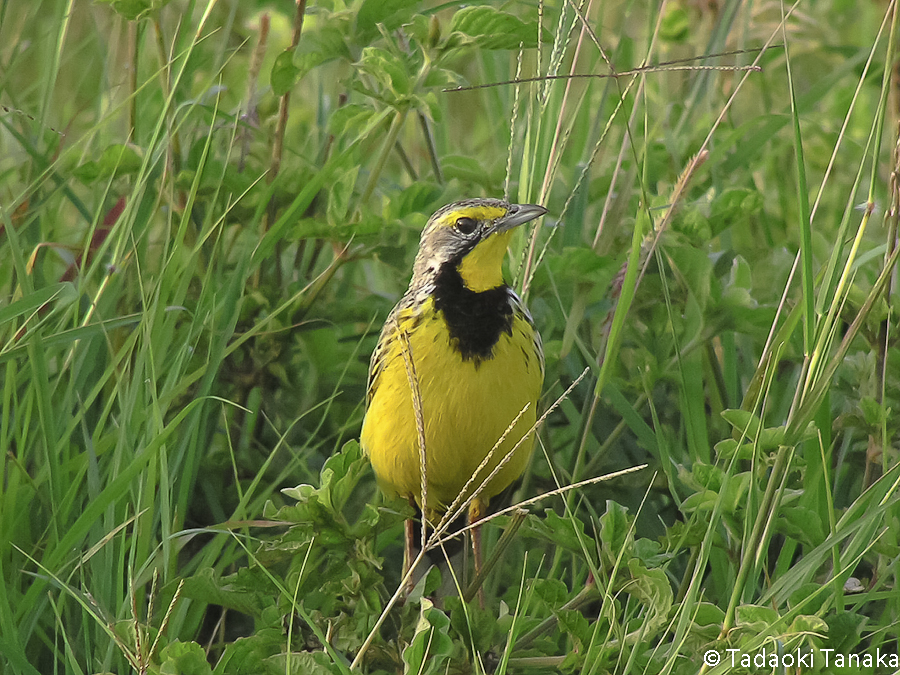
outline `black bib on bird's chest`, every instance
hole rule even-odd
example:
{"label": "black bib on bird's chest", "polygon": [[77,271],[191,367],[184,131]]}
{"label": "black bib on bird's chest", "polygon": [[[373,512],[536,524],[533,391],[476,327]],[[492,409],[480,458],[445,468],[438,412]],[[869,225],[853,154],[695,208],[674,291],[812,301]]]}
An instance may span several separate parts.
{"label": "black bib on bird's chest", "polygon": [[492,359],[494,347],[503,333],[512,334],[513,311],[507,286],[503,285],[481,292],[476,292],[466,288],[455,261],[448,261],[442,265],[435,279],[434,301],[436,309],[442,313],[449,330],[452,347],[458,351],[464,360],[474,360],[476,367],[484,360]]}

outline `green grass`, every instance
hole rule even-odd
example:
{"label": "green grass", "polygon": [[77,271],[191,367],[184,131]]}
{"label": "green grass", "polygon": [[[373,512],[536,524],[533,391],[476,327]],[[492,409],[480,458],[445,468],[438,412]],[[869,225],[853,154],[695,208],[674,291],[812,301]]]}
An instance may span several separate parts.
{"label": "green grass", "polygon": [[[135,3],[0,3],[0,671],[14,673],[487,673],[794,673],[783,654],[806,655],[803,673],[892,673],[898,668],[900,467],[897,454],[898,354],[893,319],[897,225],[896,86],[897,24],[894,4],[820,3],[600,3],[577,10],[571,2],[472,5],[371,0],[308,3],[297,43],[293,4],[173,2],[161,8]],[[548,226],[521,232],[509,258],[509,276],[526,297],[546,345],[547,365],[538,448],[521,484],[492,506],[505,511],[485,527],[486,547],[503,555],[484,583],[487,605],[463,602],[464,564],[422,566],[412,598],[398,603],[405,505],[384,501],[358,445],[368,359],[382,321],[405,288],[421,227],[432,211],[456,198],[503,196],[548,207]],[[765,652],[767,665],[740,664]],[[710,649],[723,661],[703,666]]]}

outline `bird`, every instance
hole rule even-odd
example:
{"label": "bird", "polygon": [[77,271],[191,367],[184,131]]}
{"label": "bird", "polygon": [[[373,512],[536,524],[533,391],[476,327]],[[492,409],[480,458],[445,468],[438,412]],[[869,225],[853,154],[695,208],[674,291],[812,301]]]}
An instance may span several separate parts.
{"label": "bird", "polygon": [[[370,460],[378,485],[386,495],[404,497],[421,510],[425,519],[433,523],[453,505],[471,498],[466,515],[472,531],[473,556],[476,578],[481,567],[479,522],[486,514],[489,501],[523,474],[533,449],[537,405],[544,379],[544,355],[540,336],[523,301],[504,280],[502,266],[514,229],[547,213],[544,207],[532,204],[512,204],[500,199],[480,198],[455,202],[436,210],[423,229],[409,287],[386,320],[370,360],[365,411],[359,444]],[[409,591],[412,583],[409,571],[414,549],[412,520],[406,521],[403,574]],[[423,444],[425,460],[425,496],[422,492]]]}

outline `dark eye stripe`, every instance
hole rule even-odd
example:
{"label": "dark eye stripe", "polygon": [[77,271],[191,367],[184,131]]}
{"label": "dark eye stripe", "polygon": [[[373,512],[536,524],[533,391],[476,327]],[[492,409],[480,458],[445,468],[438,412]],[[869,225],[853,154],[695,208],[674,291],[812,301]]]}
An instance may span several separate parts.
{"label": "dark eye stripe", "polygon": [[468,217],[461,217],[456,220],[455,226],[458,231],[465,235],[468,235],[473,233],[477,227],[477,221]]}

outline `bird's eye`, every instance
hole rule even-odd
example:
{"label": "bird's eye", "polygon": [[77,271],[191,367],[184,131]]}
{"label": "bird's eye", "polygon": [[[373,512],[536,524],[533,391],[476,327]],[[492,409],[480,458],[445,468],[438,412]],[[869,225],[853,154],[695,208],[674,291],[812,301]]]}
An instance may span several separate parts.
{"label": "bird's eye", "polygon": [[477,229],[477,221],[468,217],[461,217],[456,220],[455,227],[461,233],[465,235],[470,235]]}

